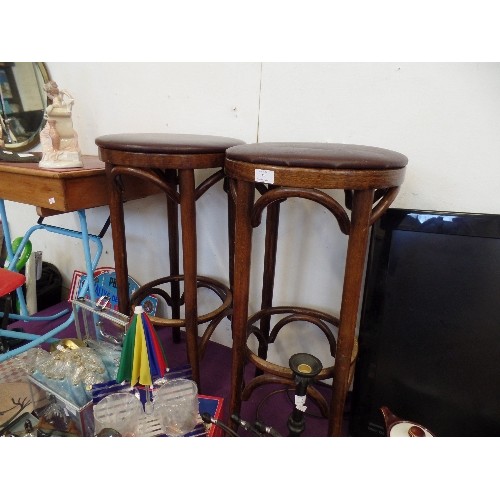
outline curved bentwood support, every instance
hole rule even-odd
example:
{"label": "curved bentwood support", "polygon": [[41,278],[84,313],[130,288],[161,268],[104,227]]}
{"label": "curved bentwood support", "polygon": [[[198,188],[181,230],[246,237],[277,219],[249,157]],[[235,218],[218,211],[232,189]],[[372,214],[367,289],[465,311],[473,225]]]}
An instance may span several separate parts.
{"label": "curved bentwood support", "polygon": [[[36,231],[43,230],[69,237],[80,239],[83,247],[87,277],[93,275],[101,255],[103,246],[100,236],[89,234],[84,210],[77,210],[80,226],[80,231],[73,230],[41,223],[32,226],[25,234],[15,253],[13,251],[4,200],[0,198],[0,216],[4,234],[7,253],[8,269],[13,270],[19,258],[31,235]],[[29,349],[50,341],[59,333],[68,327],[75,320],[72,312],[66,321],[42,335],[0,329],[0,336],[30,341],[25,344],[0,355],[0,362],[13,357]],[[29,316],[22,287],[16,290],[19,303],[20,314],[9,314],[9,318],[24,321],[51,321],[62,317],[71,311],[66,309],[54,315],[48,316]],[[88,292],[93,302],[97,300],[94,286],[89,287],[90,279],[86,279],[80,293],[84,295]],[[95,255],[92,259],[90,248],[90,242],[94,243],[96,247]]]}
{"label": "curved bentwood support", "polygon": [[[266,359],[269,345],[273,343],[284,326],[293,322],[305,322],[315,325],[325,336],[329,344],[332,358],[332,366],[323,367],[314,380],[335,379],[335,363],[337,355],[337,341],[331,327],[338,331],[340,324],[339,318],[314,309],[299,307],[271,307],[272,296],[263,299],[262,309],[248,319],[247,328],[247,338],[253,335],[258,341],[258,350],[256,355],[247,345],[244,346],[245,356],[256,368],[255,377],[245,384],[241,393],[241,401],[249,400],[254,390],[263,385],[280,383],[293,386],[293,373],[291,369],[272,363]],[[274,281],[274,273],[277,236],[277,228],[279,224],[279,204],[293,197],[311,200],[325,207],[335,218],[342,233],[348,236],[352,233],[351,219],[346,211],[338,202],[325,192],[312,188],[305,189],[275,186],[271,186],[265,189],[259,189],[261,196],[252,203],[248,216],[254,229],[261,224],[262,214],[267,208],[267,222],[266,239],[272,238],[266,245],[265,266],[268,270],[264,277]],[[400,186],[378,191],[368,190],[365,202],[365,212],[370,211],[366,227],[371,226],[389,207],[399,192]],[[347,388],[352,383],[358,351],[358,343],[354,337],[352,349],[344,349],[342,356],[345,360]],[[308,386],[308,394],[319,408],[323,416],[327,418],[332,410],[322,394],[312,386]],[[346,191],[346,209],[351,210],[351,197],[354,193]],[[231,191],[236,204],[236,192],[235,181],[231,180]],[[275,315],[285,315],[274,324],[271,329],[271,318]],[[269,282],[263,286],[263,294],[274,288]]]}

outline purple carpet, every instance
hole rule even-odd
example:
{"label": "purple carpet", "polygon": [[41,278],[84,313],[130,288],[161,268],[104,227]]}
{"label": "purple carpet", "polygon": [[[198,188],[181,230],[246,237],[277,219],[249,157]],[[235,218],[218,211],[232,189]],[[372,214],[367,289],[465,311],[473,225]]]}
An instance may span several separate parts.
{"label": "purple carpet", "polygon": [[[240,417],[247,422],[254,423],[257,419],[267,426],[271,426],[284,436],[288,436],[287,420],[293,409],[293,388],[282,385],[271,384],[257,388],[253,393],[249,401],[243,402]],[[227,347],[214,342],[209,342],[200,366],[201,376],[201,394],[220,397],[224,398],[222,422],[227,423],[229,417],[228,412],[230,389],[231,349]],[[169,367],[173,369],[187,364],[186,346],[184,336],[178,344],[173,343],[170,328],[159,328],[157,332],[163,344],[168,361]],[[24,332],[35,333],[45,333],[66,320],[71,310],[71,303],[63,302],[38,313],[37,316],[49,316],[68,307],[68,314],[59,319],[48,322],[20,322],[12,323],[9,328],[23,328]],[[305,419],[305,429],[301,436],[308,437],[324,437],[327,433],[327,420],[321,416],[319,409],[310,397],[308,398]],[[76,338],[76,329],[74,323],[58,334],[56,338]],[[331,395],[330,387],[322,383],[314,385],[323,394],[328,402]],[[344,422],[344,435],[347,435],[349,405],[347,401]],[[238,432],[240,436],[255,436],[252,432],[240,428]],[[249,364],[245,373],[249,378],[254,372],[254,367]],[[48,348],[45,344],[41,347]]]}

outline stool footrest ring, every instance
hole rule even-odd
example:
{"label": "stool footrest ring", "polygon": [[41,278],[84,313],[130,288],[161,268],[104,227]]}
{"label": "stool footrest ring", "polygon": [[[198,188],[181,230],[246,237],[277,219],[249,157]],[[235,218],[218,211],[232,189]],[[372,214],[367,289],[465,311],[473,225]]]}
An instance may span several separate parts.
{"label": "stool footrest ring", "polygon": [[[220,282],[211,278],[203,276],[197,276],[197,288],[207,288],[213,291],[223,302],[221,306],[205,314],[198,316],[197,323],[202,324],[220,318],[221,319],[231,313],[230,309],[232,305],[232,294],[229,288]],[[152,290],[164,284],[175,282],[180,282],[184,280],[184,275],[177,275],[175,276],[169,276],[157,279],[145,284],[135,291],[130,300],[132,311],[134,306],[150,295]],[[150,317],[152,323],[159,326],[184,327],[186,322],[185,318],[162,318],[154,316]]]}
{"label": "stool footrest ring", "polygon": [[[286,306],[277,306],[260,310],[249,318],[247,325],[247,338],[252,334],[261,333],[257,335],[259,342],[266,341],[266,337],[254,324],[263,318],[277,314],[288,314],[291,321],[306,321],[314,324],[324,332],[326,326],[323,322],[328,322],[338,328],[339,321],[336,317],[320,311],[309,308]],[[281,379],[293,379],[293,373],[290,368],[278,365],[260,357],[256,354],[246,345],[244,349],[246,359],[252,363],[258,369],[265,373]],[[324,367],[315,378],[317,380],[323,380],[333,377],[334,367],[334,363],[330,366]],[[351,358],[350,379],[352,379],[355,364],[358,354],[358,344],[355,338]],[[330,335],[325,335],[329,342],[331,355],[335,359],[335,351],[331,352],[332,347],[335,348],[336,344],[335,339],[331,340],[330,336],[334,337],[330,331]],[[270,344],[276,336],[277,332],[272,331],[267,340]],[[280,320],[277,325],[285,325],[288,321]]]}

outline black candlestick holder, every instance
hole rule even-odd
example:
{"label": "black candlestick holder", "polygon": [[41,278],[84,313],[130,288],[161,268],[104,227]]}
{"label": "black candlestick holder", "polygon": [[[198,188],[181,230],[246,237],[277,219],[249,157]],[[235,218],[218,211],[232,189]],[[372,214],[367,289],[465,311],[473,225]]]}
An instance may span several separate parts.
{"label": "black candlestick holder", "polygon": [[305,420],[304,415],[305,409],[305,402],[307,393],[307,389],[313,377],[319,374],[323,367],[319,359],[312,355],[307,353],[298,353],[291,356],[289,360],[289,366],[295,376],[295,405],[293,410],[288,419],[289,436],[296,437],[301,435],[305,428]]}

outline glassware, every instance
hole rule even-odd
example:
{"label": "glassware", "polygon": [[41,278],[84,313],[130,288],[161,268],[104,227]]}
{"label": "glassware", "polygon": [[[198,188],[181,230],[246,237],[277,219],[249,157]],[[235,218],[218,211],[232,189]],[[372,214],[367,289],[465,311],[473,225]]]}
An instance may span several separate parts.
{"label": "glassware", "polygon": [[95,434],[97,435],[104,429],[113,429],[123,436],[135,436],[137,426],[140,419],[144,414],[142,404],[136,396],[130,393],[123,392],[117,393],[109,394],[96,404],[93,408],[95,428]]}
{"label": "glassware", "polygon": [[198,390],[195,382],[187,379],[173,379],[168,381],[159,388],[156,395],[154,406],[154,411],[167,435],[172,436],[182,436],[193,430],[196,425],[199,413],[198,398]]}

